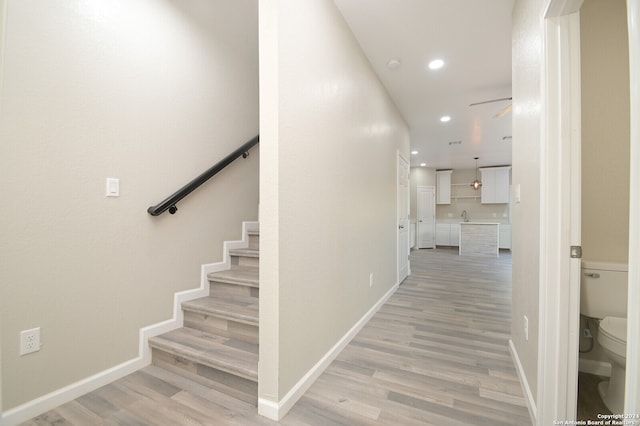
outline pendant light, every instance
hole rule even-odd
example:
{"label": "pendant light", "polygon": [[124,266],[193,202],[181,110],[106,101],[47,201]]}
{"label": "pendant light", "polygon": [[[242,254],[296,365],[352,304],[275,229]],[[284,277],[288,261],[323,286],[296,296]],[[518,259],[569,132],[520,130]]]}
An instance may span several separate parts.
{"label": "pendant light", "polygon": [[477,159],[478,161],[479,157],[474,157],[476,164],[476,177],[474,181],[472,182],[470,186],[475,190],[479,190],[482,186],[482,183],[479,179],[478,181],[478,176]]}

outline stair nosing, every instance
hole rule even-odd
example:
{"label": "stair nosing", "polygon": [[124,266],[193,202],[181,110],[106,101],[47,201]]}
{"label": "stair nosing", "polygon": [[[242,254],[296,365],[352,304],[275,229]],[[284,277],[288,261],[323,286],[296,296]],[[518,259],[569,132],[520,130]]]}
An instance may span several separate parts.
{"label": "stair nosing", "polygon": [[238,271],[238,272],[250,270],[258,271],[257,267],[253,266],[246,266],[234,265],[231,269],[207,273],[207,277],[208,281],[230,284],[242,285],[252,287],[259,288],[259,277],[251,278],[247,278],[234,276],[234,271]]}
{"label": "stair nosing", "polygon": [[[256,358],[255,368],[248,371],[239,368],[232,363],[228,363],[208,356],[199,351],[179,342],[175,342],[161,335],[149,338],[149,346],[166,352],[170,354],[205,366],[223,371],[233,375],[257,382],[258,378],[257,365],[257,355]],[[225,347],[231,351],[244,352],[232,347]],[[199,334],[215,336],[209,333],[198,331]],[[212,346],[223,346],[219,344],[212,344]],[[175,332],[182,329],[172,330]],[[182,330],[188,329],[186,326]]]}
{"label": "stair nosing", "polygon": [[[256,311],[256,315],[250,314],[241,314],[242,307],[239,307],[239,310],[233,311],[226,310],[222,308],[217,308],[207,307],[197,304],[196,301],[201,299],[196,299],[192,301],[186,301],[182,303],[182,310],[201,314],[231,320],[249,325],[255,326],[257,327],[259,323],[259,317]],[[221,296],[217,297],[209,296],[209,298],[218,299],[216,298],[226,299]],[[254,298],[258,302],[258,298]]]}
{"label": "stair nosing", "polygon": [[229,250],[229,254],[233,256],[237,256],[255,258],[259,258],[259,249],[244,248],[241,248],[237,249],[231,249]]}

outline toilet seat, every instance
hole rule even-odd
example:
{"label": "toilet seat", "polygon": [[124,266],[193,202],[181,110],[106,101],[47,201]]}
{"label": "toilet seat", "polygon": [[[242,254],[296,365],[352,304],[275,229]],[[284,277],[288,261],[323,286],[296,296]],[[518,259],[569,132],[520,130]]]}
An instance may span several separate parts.
{"label": "toilet seat", "polygon": [[618,317],[606,316],[600,323],[600,329],[605,333],[611,338],[621,343],[626,343],[627,335],[627,319]]}
{"label": "toilet seat", "polygon": [[602,347],[623,359],[621,363],[623,365],[625,364],[624,359],[626,355],[627,323],[627,319],[618,317],[605,317],[600,323],[599,327],[600,333],[598,340]]}

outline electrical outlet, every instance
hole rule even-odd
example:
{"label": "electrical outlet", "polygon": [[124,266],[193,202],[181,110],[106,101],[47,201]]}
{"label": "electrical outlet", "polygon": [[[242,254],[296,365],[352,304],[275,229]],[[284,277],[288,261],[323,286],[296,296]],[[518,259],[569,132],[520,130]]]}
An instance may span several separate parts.
{"label": "electrical outlet", "polygon": [[529,335],[528,318],[525,314],[524,319],[524,333],[525,341],[528,341]]}
{"label": "electrical outlet", "polygon": [[373,287],[373,280],[374,274],[372,273],[370,273],[370,280],[369,282],[370,288]]}
{"label": "electrical outlet", "polygon": [[30,353],[40,351],[40,327],[32,329],[21,331],[20,336],[20,355],[25,355]]}

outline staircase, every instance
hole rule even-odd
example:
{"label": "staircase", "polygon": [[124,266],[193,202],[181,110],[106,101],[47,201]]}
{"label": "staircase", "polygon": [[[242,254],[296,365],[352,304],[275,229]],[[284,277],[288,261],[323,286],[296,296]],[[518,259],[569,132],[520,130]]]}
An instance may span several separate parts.
{"label": "staircase", "polygon": [[152,350],[152,364],[249,403],[257,405],[258,393],[258,359],[259,231],[248,231],[249,245],[246,249],[230,249],[231,269],[208,274],[210,296],[181,303],[185,319],[183,327],[149,339],[149,344]]}

